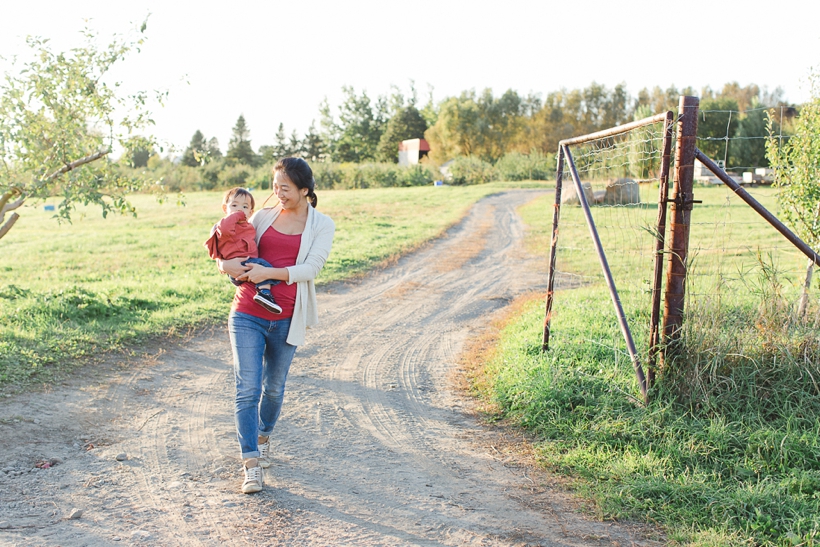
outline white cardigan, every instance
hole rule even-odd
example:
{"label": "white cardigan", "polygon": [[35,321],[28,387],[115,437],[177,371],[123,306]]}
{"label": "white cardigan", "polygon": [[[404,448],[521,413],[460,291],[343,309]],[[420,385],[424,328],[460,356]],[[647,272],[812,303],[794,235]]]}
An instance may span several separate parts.
{"label": "white cardigan", "polygon": [[[324,265],[330,252],[335,231],[335,225],[332,219],[309,206],[307,219],[297,256],[296,265],[288,267],[289,277],[287,284],[297,283],[296,301],[287,340],[288,344],[298,346],[304,344],[306,329],[318,324],[318,310],[314,280]],[[281,206],[259,210],[249,219],[256,230],[256,242],[259,243],[261,237],[279,216]]]}

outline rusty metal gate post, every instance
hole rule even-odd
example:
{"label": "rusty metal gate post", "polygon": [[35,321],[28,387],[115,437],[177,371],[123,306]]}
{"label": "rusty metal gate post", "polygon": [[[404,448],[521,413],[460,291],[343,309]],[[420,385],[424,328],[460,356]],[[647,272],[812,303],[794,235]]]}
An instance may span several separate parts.
{"label": "rusty metal gate post", "polygon": [[683,320],[691,212],[694,201],[693,194],[694,167],[699,107],[699,98],[690,96],[681,96],[679,104],[679,118],[677,130],[677,144],[675,158],[675,170],[670,226],[670,243],[668,251],[669,257],[664,304],[663,333],[664,335],[662,360],[666,361],[668,356],[674,353],[680,337]]}
{"label": "rusty metal gate post", "polygon": [[553,215],[552,234],[550,247],[548,279],[547,293],[545,303],[545,314],[543,330],[542,347],[542,351],[546,351],[549,349],[550,327],[553,303],[554,299],[554,286],[558,231],[559,231],[558,225],[560,217],[561,198],[562,188],[562,178],[564,162],[563,147],[559,151],[556,175],[556,183]]}

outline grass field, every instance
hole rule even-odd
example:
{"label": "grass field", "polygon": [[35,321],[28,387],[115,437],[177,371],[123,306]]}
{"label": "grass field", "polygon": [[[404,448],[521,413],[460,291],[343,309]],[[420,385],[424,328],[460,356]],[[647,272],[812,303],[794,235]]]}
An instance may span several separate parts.
{"label": "grass field", "polygon": [[[220,217],[221,192],[187,194],[184,206],[158,204],[151,196],[133,196],[139,216],[102,218],[97,210],[78,211],[72,224],[58,224],[41,205],[23,208],[17,225],[0,243],[0,386],[19,388],[32,383],[48,383],[88,356],[123,348],[150,336],[173,335],[195,326],[225,321],[234,288],[216,269],[203,246],[211,227]],[[427,187],[319,192],[319,209],[333,218],[337,226],[333,251],[317,282],[324,283],[356,276],[435,237],[460,219],[475,201],[507,186],[491,185],[461,187]]]}
{"label": "grass field", "polygon": [[[475,389],[490,403],[491,415],[528,429],[537,437],[537,452],[544,466],[574,478],[575,487],[593,501],[602,516],[661,524],[674,544],[696,545],[818,545],[820,530],[820,337],[816,302],[805,320],[796,319],[792,310],[806,260],[781,245],[780,236],[723,188],[698,188],[691,235],[698,275],[691,284],[681,358],[668,364],[647,408],[635,402],[641,397],[612,309],[588,235],[577,208],[562,207],[561,240],[567,242],[559,267],[580,277],[576,288],[556,292],[550,352],[540,353],[543,312],[542,297],[523,304],[499,332],[499,342],[474,380]],[[639,335],[649,316],[649,292],[642,290],[652,258],[629,251],[638,237],[604,227],[601,234],[618,285],[632,290],[627,303],[644,302],[626,310]],[[530,229],[529,249],[546,256],[551,227],[550,196],[524,206],[521,212]],[[632,228],[639,231],[644,220],[654,221],[655,211],[634,209]],[[773,189],[754,189],[756,197],[772,210],[776,209]],[[596,209],[595,216],[602,226],[616,225],[605,216],[619,212]]]}

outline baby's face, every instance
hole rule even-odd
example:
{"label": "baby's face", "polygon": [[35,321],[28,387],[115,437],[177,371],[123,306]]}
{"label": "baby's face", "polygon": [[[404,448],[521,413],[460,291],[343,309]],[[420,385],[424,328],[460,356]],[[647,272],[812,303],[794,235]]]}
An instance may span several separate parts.
{"label": "baby's face", "polygon": [[244,211],[246,219],[250,217],[253,212],[250,200],[247,196],[243,196],[234,196],[227,202],[229,203],[223,205],[223,211],[227,216],[237,211]]}

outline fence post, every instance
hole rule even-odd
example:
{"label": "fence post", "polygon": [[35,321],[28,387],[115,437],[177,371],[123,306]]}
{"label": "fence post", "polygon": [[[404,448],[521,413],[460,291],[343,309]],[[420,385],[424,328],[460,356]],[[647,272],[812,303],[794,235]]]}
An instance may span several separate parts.
{"label": "fence post", "polygon": [[679,118],[677,126],[677,144],[675,156],[675,166],[673,196],[671,200],[669,262],[668,261],[663,321],[664,349],[663,361],[674,351],[680,336],[683,319],[690,226],[690,217],[693,204],[693,184],[699,104],[698,97],[682,96],[679,102]]}
{"label": "fence post", "polygon": [[556,175],[556,186],[555,190],[553,215],[552,234],[550,246],[548,278],[547,293],[545,301],[545,312],[542,343],[542,351],[548,351],[549,347],[550,330],[552,310],[554,298],[554,288],[557,242],[558,234],[559,230],[558,226],[560,215],[562,184],[562,177],[564,161],[563,146],[559,150]]}

